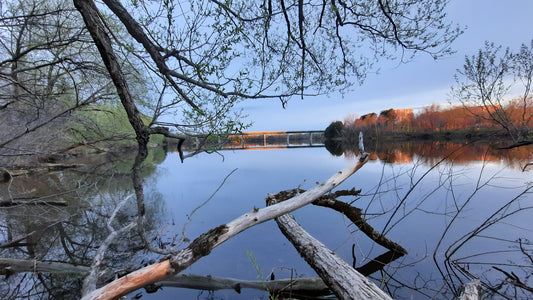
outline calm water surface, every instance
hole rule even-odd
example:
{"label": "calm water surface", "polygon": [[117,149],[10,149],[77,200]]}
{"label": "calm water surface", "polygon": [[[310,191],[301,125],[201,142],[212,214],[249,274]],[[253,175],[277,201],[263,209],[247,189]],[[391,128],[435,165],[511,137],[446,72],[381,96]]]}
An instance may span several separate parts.
{"label": "calm water surface", "polygon": [[[409,254],[389,264],[370,276],[395,298],[412,299],[438,298],[449,299],[460,284],[478,278],[489,286],[498,286],[496,292],[509,297],[527,299],[533,295],[510,284],[506,274],[515,273],[524,285],[533,286],[533,245],[531,171],[521,171],[522,166],[533,160],[530,148],[514,154],[496,152],[485,147],[457,150],[458,146],[432,144],[424,146],[402,145],[377,154],[359,171],[341,185],[338,189],[361,189],[361,196],[340,198],[365,212],[368,223],[407,250]],[[218,154],[201,154],[181,162],[177,153],[161,153],[146,167],[144,188],[147,201],[148,232],[154,244],[164,245],[183,238],[191,240],[212,228],[225,223],[253,209],[265,207],[265,198],[268,194],[299,187],[308,190],[353,162],[354,155],[333,156],[323,148],[297,148],[290,149],[223,151]],[[97,234],[90,232],[91,221],[110,214],[115,204],[132,192],[127,170],[128,161],[120,168],[106,166],[104,170],[115,169],[114,175],[97,168],[107,177],[63,172],[45,179],[56,178],[57,191],[81,186],[83,191],[69,197],[80,203],[78,208],[20,207],[4,208],[0,211],[4,224],[4,240],[8,240],[8,235],[21,236],[39,228],[51,228],[47,234],[43,233],[31,252],[23,246],[2,249],[2,257],[25,258],[39,255],[45,259],[88,264],[95,248],[86,248],[83,253],[76,252],[82,242],[103,240],[105,230]],[[313,277],[317,276],[281,233],[273,220],[249,229],[223,244],[183,272],[248,280],[267,278],[274,272],[276,279],[295,277]],[[299,223],[309,232],[350,264],[363,265],[373,258],[387,251],[358,230],[348,219],[329,209],[310,205],[293,213]],[[211,293],[187,289],[165,287],[155,294],[144,294],[143,299],[268,299],[265,292],[244,289],[240,295],[232,290]],[[159,257],[134,247],[138,244],[134,231],[122,242],[110,249],[113,268],[134,267]],[[30,280],[21,276],[3,281],[0,290],[5,295],[15,294],[15,280]],[[136,205],[132,200],[121,210],[123,223],[136,214]],[[58,233],[58,224],[65,228],[78,243],[65,243],[66,237]],[[22,216],[48,214],[46,218],[21,221]],[[4,196],[12,192],[5,184],[0,187]],[[26,291],[38,285],[29,283],[19,290]],[[440,163],[443,156],[454,151],[455,155]],[[56,185],[46,183],[48,190]],[[256,260],[255,267],[250,256]]]}
{"label": "calm water surface", "polygon": [[[400,152],[383,156],[377,155],[358,172],[341,185],[340,189],[362,189],[361,196],[342,199],[365,211],[370,224],[378,231],[385,231],[388,238],[402,245],[410,253],[372,276],[377,282],[388,281],[389,291],[399,298],[450,298],[451,294],[445,282],[456,285],[472,276],[458,267],[466,268],[474,276],[480,276],[492,281],[502,277],[491,267],[511,264],[510,271],[531,273],[533,264],[522,261],[528,258],[517,249],[519,238],[530,252],[533,237],[530,219],[533,202],[531,193],[518,196],[530,186],[530,174],[519,169],[525,162],[499,157],[495,154],[463,152],[433,168],[440,158]],[[194,213],[186,234],[191,238],[257,207],[264,207],[264,198],[270,193],[298,187],[307,189],[324,180],[347,165],[354,163],[352,158],[332,156],[322,148],[222,152],[223,157],[216,155],[201,155],[180,164],[177,155],[171,153],[156,171],[157,187],[165,200],[166,210],[176,229],[169,232],[178,232],[196,207],[205,204]],[[278,230],[275,222],[269,222],[250,229],[221,246],[186,271],[195,273],[254,280],[258,275],[246,251],[251,252],[266,279],[272,271],[278,279],[292,276],[311,277],[315,274]],[[374,243],[345,218],[327,208],[308,206],[294,213],[298,221],[308,231],[351,264],[353,245],[357,266],[363,265],[370,259],[385,252],[384,248]],[[266,296],[259,292],[239,295],[232,291],[214,293],[216,298],[234,299]],[[491,225],[473,236],[460,246],[454,243],[480,226],[491,216]],[[160,295],[199,295],[196,291],[166,288]],[[204,203],[224,179],[231,172],[224,185],[208,203]],[[455,251],[448,260],[444,253]]]}

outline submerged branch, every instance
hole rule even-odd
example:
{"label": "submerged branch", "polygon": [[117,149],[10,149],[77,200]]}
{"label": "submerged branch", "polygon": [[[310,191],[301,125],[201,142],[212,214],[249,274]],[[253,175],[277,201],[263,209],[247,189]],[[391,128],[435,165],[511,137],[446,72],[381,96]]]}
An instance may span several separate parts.
{"label": "submerged branch", "polygon": [[32,231],[32,232],[14,240],[0,244],[0,249],[3,248],[15,247],[19,246],[21,241],[25,240],[30,237],[34,234],[36,233],[36,231]]}
{"label": "submerged branch", "polygon": [[[387,238],[382,234],[374,229],[362,216],[361,210],[346,203],[338,200],[335,198],[341,196],[358,195],[360,191],[353,189],[351,190],[339,190],[334,193],[321,196],[311,204],[330,208],[344,215],[366,235],[376,243],[392,251],[397,252],[399,258],[400,257],[408,253],[403,247]],[[291,190],[283,191],[271,197],[278,199],[279,202],[306,191],[302,189],[293,189]]]}
{"label": "submerged branch", "polygon": [[27,200],[19,200],[15,199],[11,200],[2,200],[2,198],[0,198],[0,207],[18,206],[21,205],[43,205],[64,206],[68,206],[68,202],[64,200],[41,200],[37,199]]}
{"label": "submerged branch", "polygon": [[387,238],[382,234],[374,229],[371,225],[367,223],[365,219],[362,217],[361,210],[346,203],[333,198],[323,197],[313,202],[313,204],[330,208],[342,213],[351,221],[365,234],[371,239],[378,244],[392,251],[399,252],[402,256],[408,253],[403,247]]}
{"label": "submerged branch", "polygon": [[[267,281],[244,280],[233,278],[217,277],[209,275],[189,274],[178,274],[147,288],[147,292],[151,292],[163,287],[174,287],[213,291],[214,290],[235,290],[238,294],[243,289],[248,289],[265,290],[273,293],[280,294],[291,293],[291,295],[310,296],[321,296],[330,295],[331,292],[325,283],[319,278],[304,278],[282,279]],[[7,258],[0,258],[0,275],[9,276],[16,273],[31,272],[75,275],[81,277],[87,275],[92,269],[87,266],[58,262],[46,262],[34,260],[11,259]]]}

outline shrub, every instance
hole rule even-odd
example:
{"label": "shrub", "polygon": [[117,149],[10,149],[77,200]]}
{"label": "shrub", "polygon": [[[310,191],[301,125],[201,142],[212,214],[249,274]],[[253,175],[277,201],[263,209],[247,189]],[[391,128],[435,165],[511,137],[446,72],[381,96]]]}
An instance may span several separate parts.
{"label": "shrub", "polygon": [[324,136],[327,139],[332,139],[336,138],[341,137],[342,131],[344,127],[343,123],[340,121],[334,121],[325,129]]}

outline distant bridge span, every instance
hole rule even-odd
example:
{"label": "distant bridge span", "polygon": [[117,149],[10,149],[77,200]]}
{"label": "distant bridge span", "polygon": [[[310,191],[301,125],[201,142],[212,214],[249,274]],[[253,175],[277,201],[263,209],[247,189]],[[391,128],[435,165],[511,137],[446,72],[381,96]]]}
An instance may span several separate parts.
{"label": "distant bridge span", "polygon": [[308,130],[304,131],[269,131],[247,132],[241,134],[231,135],[227,137],[232,141],[223,149],[262,149],[285,148],[312,147],[320,147],[324,145],[323,140],[323,130]]}

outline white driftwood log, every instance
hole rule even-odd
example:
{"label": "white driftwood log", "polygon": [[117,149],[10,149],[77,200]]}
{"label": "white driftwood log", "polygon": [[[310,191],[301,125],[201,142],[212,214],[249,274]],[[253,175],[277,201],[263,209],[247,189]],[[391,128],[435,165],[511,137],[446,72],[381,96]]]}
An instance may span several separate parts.
{"label": "white driftwood log", "polygon": [[[306,261],[317,273],[332,290],[335,295],[341,299],[392,299],[392,298],[359,272],[349,265],[332,251],[323,244],[308,233],[298,224],[293,216],[286,214],[275,219],[282,232]],[[275,203],[275,198],[270,200]]]}
{"label": "white driftwood log", "polygon": [[326,181],[299,195],[281,203],[260,209],[256,209],[239,217],[228,223],[217,227],[201,235],[191,242],[189,246],[177,252],[169,258],[157,263],[143,268],[129,274],[85,295],[82,299],[111,299],[122,296],[147,285],[162,281],[180,272],[188,267],[202,257],[207,255],[217,246],[246,229],[290,212],[309,204],[324,194],[330,191],[341,183],[362,167],[368,160],[368,154],[364,153],[360,158],[356,164],[349,166],[335,174]]}

